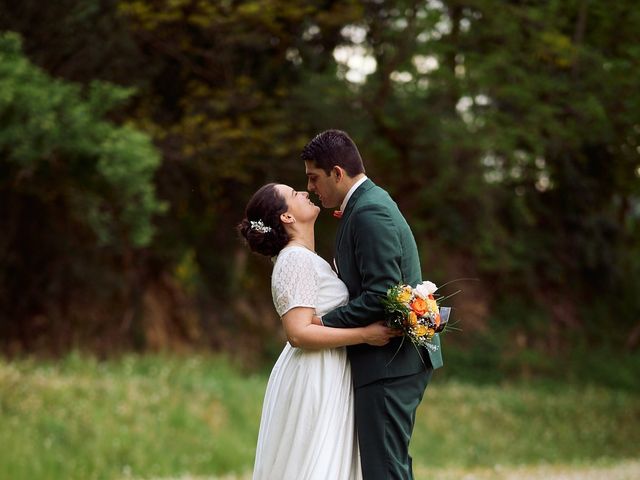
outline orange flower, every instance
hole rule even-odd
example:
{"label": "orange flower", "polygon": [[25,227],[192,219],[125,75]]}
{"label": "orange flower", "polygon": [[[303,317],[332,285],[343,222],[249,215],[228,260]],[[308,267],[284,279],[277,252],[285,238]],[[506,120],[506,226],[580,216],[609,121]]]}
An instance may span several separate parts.
{"label": "orange flower", "polygon": [[427,303],[422,298],[418,297],[416,297],[414,301],[410,304],[410,308],[419,316],[420,316],[424,315],[427,311]]}
{"label": "orange flower", "polygon": [[417,316],[415,312],[411,311],[408,316],[408,321],[409,325],[413,326],[417,324]]}

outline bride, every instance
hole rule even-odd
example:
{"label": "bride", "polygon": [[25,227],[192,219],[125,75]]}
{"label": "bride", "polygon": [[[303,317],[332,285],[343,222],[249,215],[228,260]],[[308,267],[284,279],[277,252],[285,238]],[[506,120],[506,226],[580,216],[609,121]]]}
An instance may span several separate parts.
{"label": "bride", "polygon": [[314,223],[321,209],[310,201],[308,192],[298,192],[286,185],[271,183],[260,188],[249,201],[239,229],[251,250],[260,254],[276,258],[271,280],[273,303],[282,320],[288,341],[272,370],[265,393],[253,475],[253,480],[358,480],[362,478],[354,419],[353,394],[350,367],[344,346],[365,343],[379,346],[384,345],[396,334],[380,322],[361,328],[331,328],[313,324],[312,319],[348,302],[349,295],[346,287],[331,268],[329,264],[314,252]]}

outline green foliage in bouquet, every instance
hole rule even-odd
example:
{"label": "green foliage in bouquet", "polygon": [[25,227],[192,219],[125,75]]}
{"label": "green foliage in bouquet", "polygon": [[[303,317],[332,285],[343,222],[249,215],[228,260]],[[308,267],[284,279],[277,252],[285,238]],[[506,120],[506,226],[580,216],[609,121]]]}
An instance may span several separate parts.
{"label": "green foliage in bouquet", "polygon": [[402,285],[398,284],[390,288],[387,293],[387,296],[381,300],[381,302],[386,312],[388,325],[395,328],[402,328],[404,321],[408,316],[410,312],[410,308],[406,305],[397,300],[403,289]]}

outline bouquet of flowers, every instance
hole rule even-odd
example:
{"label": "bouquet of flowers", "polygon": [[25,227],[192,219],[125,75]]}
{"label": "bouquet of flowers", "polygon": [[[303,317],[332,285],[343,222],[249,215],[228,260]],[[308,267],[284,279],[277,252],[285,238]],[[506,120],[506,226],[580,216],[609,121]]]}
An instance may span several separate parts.
{"label": "bouquet of flowers", "polygon": [[425,281],[415,287],[403,284],[391,287],[387,292],[387,296],[382,301],[384,307],[387,314],[388,325],[393,328],[401,329],[406,337],[410,339],[415,345],[430,348],[430,342],[435,334],[444,331],[448,323],[450,311],[450,307],[440,307],[435,292],[439,289],[433,282]]}

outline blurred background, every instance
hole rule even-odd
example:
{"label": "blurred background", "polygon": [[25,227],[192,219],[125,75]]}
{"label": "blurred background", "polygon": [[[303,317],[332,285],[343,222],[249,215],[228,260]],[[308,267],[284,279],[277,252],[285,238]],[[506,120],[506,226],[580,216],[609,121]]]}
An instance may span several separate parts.
{"label": "blurred background", "polygon": [[[270,296],[270,260],[249,253],[234,230],[252,193],[265,182],[278,181],[303,191],[307,186],[299,151],[317,133],[328,128],[345,129],[358,144],[369,176],[393,195],[411,225],[420,249],[424,278],[440,284],[459,278],[444,293],[461,292],[451,299],[459,331],[443,337],[446,367],[436,380],[464,386],[526,382],[575,388],[605,388],[609,414],[620,408],[619,426],[596,445],[611,445],[622,425],[640,425],[640,409],[632,407],[640,390],[640,16],[636,1],[556,0],[541,2],[521,0],[314,0],[61,0],[54,2],[0,0],[0,349],[3,355],[4,411],[23,404],[15,385],[37,385],[43,371],[76,378],[103,368],[175,382],[194,361],[204,362],[190,386],[201,388],[212,354],[232,364],[239,378],[264,378],[285,342]],[[337,223],[325,210],[316,225],[317,251],[330,260]],[[639,456],[631,433],[606,455]],[[247,453],[237,465],[250,467],[257,418],[242,443]],[[258,416],[264,384],[259,381],[250,415]],[[234,469],[217,459],[207,471],[221,473]],[[147,472],[184,472],[179,463]],[[511,459],[518,463],[552,459],[542,456]],[[114,454],[119,473],[130,475],[122,460]],[[465,464],[487,464],[474,453]],[[104,470],[93,464],[83,478]]]}

